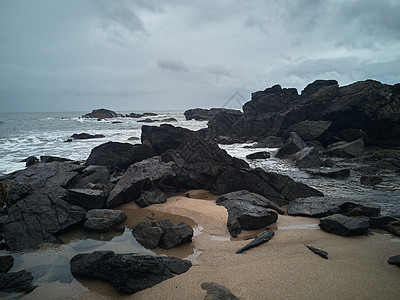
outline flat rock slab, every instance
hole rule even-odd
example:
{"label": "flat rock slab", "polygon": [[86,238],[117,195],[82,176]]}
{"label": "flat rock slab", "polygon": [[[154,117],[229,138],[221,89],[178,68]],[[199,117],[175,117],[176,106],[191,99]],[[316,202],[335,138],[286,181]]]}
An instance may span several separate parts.
{"label": "flat rock slab", "polygon": [[278,158],[286,158],[308,146],[306,144],[297,133],[293,132],[291,132],[288,139],[282,148],[279,149],[275,156]]}
{"label": "flat rock slab", "polygon": [[207,291],[207,296],[203,299],[208,300],[240,300],[235,295],[231,293],[229,289],[222,285],[218,283],[214,282],[205,282],[200,285],[202,289]]}
{"label": "flat rock slab", "polygon": [[68,192],[67,202],[73,205],[76,205],[85,208],[86,210],[95,209],[100,209],[104,207],[107,198],[102,190],[84,189],[69,189]]}
{"label": "flat rock slab", "polygon": [[30,272],[23,270],[18,272],[4,273],[0,273],[0,291],[3,292],[14,293],[12,292],[25,293],[29,293],[36,287],[32,285],[33,277]]}
{"label": "flat rock slab", "polygon": [[109,231],[113,227],[125,221],[127,217],[124,212],[120,210],[104,209],[94,209],[87,212],[86,217],[86,221],[84,225],[85,228],[91,231],[98,232],[105,232]]}
{"label": "flat rock slab", "polygon": [[189,261],[171,257],[162,257],[146,255],[141,255],[132,253],[126,254],[115,254],[111,251],[96,251],[91,253],[79,254],[73,257],[70,262],[71,273],[74,277],[83,278],[99,279],[111,283],[120,292],[128,294],[132,294],[153,286],[163,281],[185,272],[193,265]]}
{"label": "flat rock slab", "polygon": [[324,217],[335,214],[341,214],[349,216],[362,216],[375,217],[379,215],[380,211],[380,207],[374,204],[364,204],[364,205],[349,201],[349,200],[340,198],[324,197],[310,197],[306,198],[301,198],[297,199],[290,204],[288,208],[288,215],[299,216],[314,217],[319,218]]}
{"label": "flat rock slab", "polygon": [[255,239],[251,242],[235,252],[237,254],[243,253],[243,252],[262,244],[268,242],[274,235],[274,231],[268,229],[255,236]]}
{"label": "flat rock slab", "polygon": [[301,150],[295,153],[290,157],[295,163],[299,168],[317,168],[323,166],[324,163],[321,157],[321,154],[319,150],[318,150],[314,147],[306,147]]}
{"label": "flat rock slab", "polygon": [[367,235],[369,226],[369,218],[363,218],[349,217],[338,214],[334,214],[336,215],[329,216],[321,219],[319,224],[322,229],[327,232],[347,237],[349,236],[362,235]]}

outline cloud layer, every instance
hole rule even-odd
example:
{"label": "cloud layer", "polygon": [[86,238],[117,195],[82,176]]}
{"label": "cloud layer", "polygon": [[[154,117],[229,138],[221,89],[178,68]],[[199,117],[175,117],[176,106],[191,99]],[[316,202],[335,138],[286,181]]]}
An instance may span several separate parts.
{"label": "cloud layer", "polygon": [[400,55],[400,2],[395,0],[336,0],[270,1],[266,0],[244,1],[231,0],[213,1],[161,1],[85,0],[58,1],[46,0],[31,1],[15,0],[1,0],[0,8],[0,112],[17,111],[85,111],[100,107],[118,110],[167,109],[185,109],[193,107],[221,107],[237,90],[249,100],[250,93],[278,83],[285,87],[295,87],[300,91],[309,83],[317,79],[337,79],[342,86],[360,80],[373,79],[390,84],[399,83]]}

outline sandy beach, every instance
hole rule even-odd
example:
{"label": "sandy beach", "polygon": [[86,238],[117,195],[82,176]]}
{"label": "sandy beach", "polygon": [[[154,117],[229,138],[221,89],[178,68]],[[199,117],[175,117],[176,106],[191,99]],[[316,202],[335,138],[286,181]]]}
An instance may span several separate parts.
{"label": "sandy beach", "polygon": [[[152,211],[179,215],[193,220],[196,225],[195,234],[192,245],[188,245],[167,251],[168,255],[183,258],[189,258],[194,264],[188,272],[165,281],[153,287],[129,296],[122,296],[113,291],[109,284],[93,281],[85,284],[90,291],[74,295],[82,299],[203,299],[207,293],[200,286],[202,282],[215,281],[225,286],[240,299],[400,299],[400,268],[386,263],[389,257],[400,253],[400,239],[383,231],[374,231],[372,236],[342,237],[324,232],[318,228],[319,219],[286,216],[279,216],[278,222],[269,227],[275,231],[275,236],[267,243],[239,255],[234,252],[249,242],[246,238],[253,236],[260,231],[244,232],[237,238],[231,239],[226,226],[228,213],[225,208],[215,204],[216,197],[205,191],[190,191],[191,198],[180,196],[170,197],[166,203],[151,206]],[[328,252],[330,259],[326,260],[311,252],[305,245],[310,245]],[[121,208],[126,211],[142,209],[135,204],[127,204]],[[35,297],[40,290],[44,296],[43,289],[38,288],[26,298]],[[47,284],[47,293],[51,292],[52,286]],[[65,286],[66,294],[70,294],[70,288]]]}

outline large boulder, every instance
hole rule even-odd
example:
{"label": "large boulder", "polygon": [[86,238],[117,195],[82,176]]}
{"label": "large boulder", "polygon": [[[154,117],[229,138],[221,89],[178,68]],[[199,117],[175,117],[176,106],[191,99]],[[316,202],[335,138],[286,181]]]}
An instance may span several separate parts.
{"label": "large boulder", "polygon": [[44,242],[53,242],[56,240],[55,235],[71,227],[80,223],[84,220],[87,211],[80,207],[71,205],[64,201],[56,197],[44,196],[39,196],[35,198],[24,199],[19,201],[9,209],[8,217],[4,225],[4,238],[10,250],[21,250],[35,247]]}
{"label": "large boulder", "polygon": [[282,148],[279,149],[275,156],[278,158],[286,158],[295,153],[307,147],[306,143],[302,140],[300,136],[299,136],[294,132],[292,132]]}
{"label": "large boulder", "polygon": [[145,247],[149,249],[160,247],[165,249],[169,249],[174,247],[191,241],[194,233],[193,229],[187,224],[183,222],[175,226],[171,221],[167,219],[155,221],[145,221],[141,222],[133,229],[132,233],[139,243]]}
{"label": "large boulder", "polygon": [[26,270],[22,270],[17,272],[4,273],[0,273],[0,292],[15,293],[23,293],[27,294],[31,292],[36,287],[32,284],[33,278],[30,272],[24,271]]}
{"label": "large boulder", "polygon": [[327,131],[331,124],[329,121],[311,121],[307,120],[292,125],[287,128],[284,132],[283,134],[283,138],[287,138],[289,137],[291,132],[294,132],[299,135],[302,140],[306,142],[318,140],[320,136],[324,134]]}
{"label": "large boulder", "polygon": [[[232,132],[234,131],[234,124],[240,119],[243,114],[242,112],[235,110],[226,110],[220,112],[213,117],[208,123],[207,137],[213,139],[220,140],[220,137],[227,137],[232,136]],[[240,141],[235,141],[238,142]]]}
{"label": "large boulder", "polygon": [[241,111],[229,109],[223,108],[215,108],[207,109],[197,108],[193,108],[195,109],[190,109],[185,111],[184,113],[186,120],[191,120],[193,119],[199,121],[209,121],[219,113],[228,111],[239,112]]}
{"label": "large boulder", "polygon": [[344,158],[353,158],[358,157],[362,155],[364,150],[364,142],[361,138],[357,140],[349,143],[347,142],[339,142],[331,145],[326,149],[325,154],[329,156]]}
{"label": "large boulder", "polygon": [[301,150],[297,152],[290,157],[295,163],[299,168],[316,168],[320,167],[324,165],[324,161],[322,160],[320,151],[313,147],[306,147]]}
{"label": "large boulder", "polygon": [[87,210],[94,209],[99,209],[104,207],[107,197],[102,190],[84,189],[68,189],[68,195],[66,200],[68,203],[82,207]]}
{"label": "large boulder", "polygon": [[84,118],[94,118],[98,119],[115,118],[121,116],[115,112],[114,111],[102,108],[100,109],[98,109],[92,110],[92,112],[82,116]]}
{"label": "large boulder", "polygon": [[128,294],[132,294],[153,286],[163,281],[185,272],[191,267],[191,262],[189,261],[171,257],[162,257],[146,255],[131,254],[115,254],[111,251],[96,251],[91,253],[79,254],[73,257],[70,262],[71,273],[74,277],[81,278],[88,278],[102,280],[111,283],[118,291]]}
{"label": "large boulder", "polygon": [[108,142],[92,149],[90,154],[86,161],[86,165],[96,165],[113,167],[115,166],[124,169],[128,168],[130,165],[148,158],[155,156],[156,154],[151,148],[145,145],[139,144],[133,145],[129,143]]}
{"label": "large boulder", "polygon": [[124,212],[120,210],[102,209],[93,209],[88,211],[86,215],[86,220],[84,224],[84,228],[90,231],[97,232],[106,232],[110,230],[115,226],[124,222],[127,218]]}
{"label": "large boulder", "polygon": [[367,235],[369,226],[369,218],[364,218],[350,217],[339,214],[334,214],[334,215],[322,218],[319,225],[324,231],[338,235],[345,236],[345,237],[359,235]]}

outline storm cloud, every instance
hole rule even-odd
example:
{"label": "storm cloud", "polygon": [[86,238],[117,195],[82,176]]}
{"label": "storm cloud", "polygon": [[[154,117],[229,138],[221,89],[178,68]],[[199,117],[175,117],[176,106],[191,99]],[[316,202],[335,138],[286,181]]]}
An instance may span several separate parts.
{"label": "storm cloud", "polygon": [[391,85],[399,81],[400,55],[400,2],[393,0],[378,0],[278,1],[258,0],[247,2],[234,0],[212,1],[171,1],[77,0],[65,1],[39,0],[35,1],[1,0],[0,8],[0,112],[27,111],[87,111],[101,106],[116,110],[185,109],[193,107],[214,107],[223,105],[237,91],[248,99],[253,91],[264,89],[278,83],[285,87],[295,87],[300,91],[309,83],[317,79],[336,79],[342,86],[359,80],[374,79]]}

